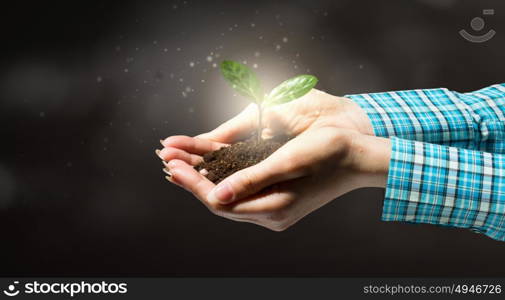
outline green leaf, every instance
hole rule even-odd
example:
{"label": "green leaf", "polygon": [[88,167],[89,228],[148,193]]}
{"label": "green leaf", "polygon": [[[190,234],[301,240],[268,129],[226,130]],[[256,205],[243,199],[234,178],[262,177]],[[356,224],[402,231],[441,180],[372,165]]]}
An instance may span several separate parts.
{"label": "green leaf", "polygon": [[271,91],[268,95],[265,100],[265,105],[270,106],[285,103],[301,97],[307,93],[317,84],[318,80],[315,76],[311,75],[299,75],[283,82]]}
{"label": "green leaf", "polygon": [[238,93],[251,99],[258,103],[262,102],[263,98],[260,83],[255,73],[246,66],[238,62],[229,60],[225,60],[220,64],[221,71],[224,77]]}

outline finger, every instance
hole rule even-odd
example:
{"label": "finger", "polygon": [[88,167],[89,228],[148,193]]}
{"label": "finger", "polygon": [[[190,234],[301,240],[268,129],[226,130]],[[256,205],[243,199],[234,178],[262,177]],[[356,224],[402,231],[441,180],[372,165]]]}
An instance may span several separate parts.
{"label": "finger", "polygon": [[[232,204],[229,213],[235,217],[252,219],[251,223],[266,227],[275,231],[281,231],[291,226],[307,215],[318,209],[335,198],[331,197],[325,197],[321,198],[315,195],[321,192],[318,186],[321,181],[320,177],[306,176],[274,185],[275,188],[267,190],[264,195],[256,194],[241,201]],[[319,200],[308,200],[315,197]],[[327,180],[331,181],[333,179],[322,179]],[[329,181],[324,184],[330,184]]]}
{"label": "finger", "polygon": [[294,140],[292,140],[261,162],[255,165],[239,171],[231,175],[216,186],[209,195],[209,201],[224,204],[228,204],[248,196],[252,195],[273,184],[280,182],[285,181],[304,176],[306,172],[305,168],[300,168],[303,164],[297,164],[295,158],[290,156],[289,144]]}
{"label": "finger", "polygon": [[250,104],[240,113],[231,119],[217,127],[217,128],[207,133],[196,136],[198,138],[210,140],[217,142],[226,143],[232,143],[246,138],[257,128],[258,124],[258,116],[257,105],[253,104]]}
{"label": "finger", "polygon": [[201,200],[206,200],[208,193],[212,190],[215,185],[204,176],[197,171],[191,166],[185,162],[181,160],[173,160],[168,163],[169,170],[172,175],[171,179],[175,182],[194,194],[198,198]]}
{"label": "finger", "polygon": [[325,93],[314,89],[305,95],[293,101],[279,105],[274,106],[266,110],[264,116],[264,125],[270,131],[269,135],[285,134],[295,136],[308,129],[321,114],[322,112],[316,103],[318,98]]}
{"label": "finger", "polygon": [[308,177],[303,177],[277,184],[263,192],[251,196],[232,205],[228,213],[235,218],[240,218],[249,219],[247,222],[253,223],[275,231],[282,231],[295,223],[312,210],[302,209],[303,203],[297,200],[302,199],[305,195],[306,185]]}
{"label": "finger", "polygon": [[171,183],[181,187],[178,183],[174,182],[172,178],[173,176],[169,169],[168,168],[168,163],[167,163],[163,161],[164,166],[165,166],[162,170],[165,174],[164,178]]}
{"label": "finger", "polygon": [[208,193],[215,185],[204,176],[197,172],[193,168],[183,161],[179,160],[172,160],[166,165],[170,169],[169,176],[165,177],[170,182],[179,186],[190,192],[194,195],[210,210],[217,215],[232,220],[242,222],[252,222],[255,220],[241,214],[237,214],[229,213],[229,208],[218,204],[218,203],[213,204],[208,202],[207,197]]}
{"label": "finger", "polygon": [[193,166],[198,164],[203,161],[202,157],[198,155],[192,154],[180,149],[172,147],[167,147],[158,152],[158,156],[163,160],[168,162],[169,161],[176,159],[181,160]]}
{"label": "finger", "polygon": [[[269,188],[260,192],[245,198],[230,205],[230,212],[240,216],[240,215],[247,216],[261,214],[279,211],[286,208],[293,203],[296,198],[297,194],[295,190],[293,189],[297,187],[291,184],[293,181],[283,182],[284,183],[275,184]],[[295,179],[294,181],[298,181],[300,179]]]}
{"label": "finger", "polygon": [[168,163],[171,175],[171,180],[176,184],[182,187],[194,195],[215,214],[222,216],[227,217],[226,213],[229,209],[229,208],[218,203],[210,201],[208,197],[209,193],[216,186],[204,176],[195,170],[194,168],[183,161],[179,160],[173,160]]}
{"label": "finger", "polygon": [[161,142],[164,147],[168,147],[177,148],[185,151],[189,153],[194,154],[202,155],[208,152],[214,151],[228,145],[221,143],[201,138],[192,137],[186,136],[171,136],[162,141]]}
{"label": "finger", "polygon": [[[264,126],[269,130],[269,135],[273,136],[281,134],[285,134],[295,136],[306,130],[313,121],[313,117],[309,115],[301,109],[305,103],[301,102],[292,103],[299,100],[298,98],[297,100],[270,108],[265,110],[264,119]],[[316,112],[312,111],[310,114],[314,115]]]}
{"label": "finger", "polygon": [[276,107],[270,108],[267,110],[265,110],[264,119],[264,125],[266,129],[268,136],[274,136],[279,134],[283,134],[294,135],[292,123],[292,117],[290,113],[286,113],[289,109],[288,104],[283,104]]}

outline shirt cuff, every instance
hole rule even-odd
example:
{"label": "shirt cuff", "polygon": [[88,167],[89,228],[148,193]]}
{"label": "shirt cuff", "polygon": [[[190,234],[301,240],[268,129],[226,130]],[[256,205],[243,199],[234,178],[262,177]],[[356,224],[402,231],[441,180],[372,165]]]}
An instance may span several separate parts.
{"label": "shirt cuff", "polygon": [[415,90],[351,95],[346,96],[359,105],[367,114],[372,124],[375,136],[390,137],[394,136],[406,139],[458,146],[473,149],[478,138],[474,119],[471,108],[460,99],[457,94],[445,89],[438,89]]}
{"label": "shirt cuff", "polygon": [[382,215],[382,221],[401,221],[415,223],[425,223],[446,226],[469,228],[475,231],[483,233],[496,240],[505,241],[505,156],[491,153],[475,151],[396,138],[392,138],[392,154],[389,169]]}
{"label": "shirt cuff", "polygon": [[475,149],[497,153],[505,153],[505,84],[498,84],[484,88],[474,92],[464,93],[456,93],[459,99],[469,106],[473,113],[472,116],[475,124],[477,124],[477,131],[479,135],[479,147]]}

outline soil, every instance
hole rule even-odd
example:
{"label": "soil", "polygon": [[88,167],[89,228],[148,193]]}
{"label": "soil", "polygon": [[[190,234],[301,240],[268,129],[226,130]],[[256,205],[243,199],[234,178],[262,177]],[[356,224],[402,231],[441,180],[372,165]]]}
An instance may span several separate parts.
{"label": "soil", "polygon": [[273,138],[259,141],[255,135],[246,140],[239,142],[212,152],[206,153],[203,157],[204,161],[196,166],[195,167],[196,171],[207,170],[206,177],[211,181],[216,184],[233,173],[256,164],[260,162],[266,158],[288,141],[291,137],[282,135],[284,136],[277,136]]}

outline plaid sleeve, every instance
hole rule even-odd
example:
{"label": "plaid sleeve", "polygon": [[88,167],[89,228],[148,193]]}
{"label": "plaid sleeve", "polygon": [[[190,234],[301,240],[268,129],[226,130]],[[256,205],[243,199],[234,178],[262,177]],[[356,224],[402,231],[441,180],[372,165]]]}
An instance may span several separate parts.
{"label": "plaid sleeve", "polygon": [[457,147],[493,152],[505,153],[504,143],[495,141],[505,139],[505,84],[498,84],[470,93],[457,93],[444,88],[351,95],[346,96],[362,107],[366,112],[370,119],[376,136],[387,137],[395,136],[401,138],[447,145]]}
{"label": "plaid sleeve", "polygon": [[417,223],[426,223],[454,227],[469,228],[486,235],[496,240],[505,241],[505,155],[478,151],[402,139],[392,137],[392,153],[381,220],[388,221],[403,221]]}

